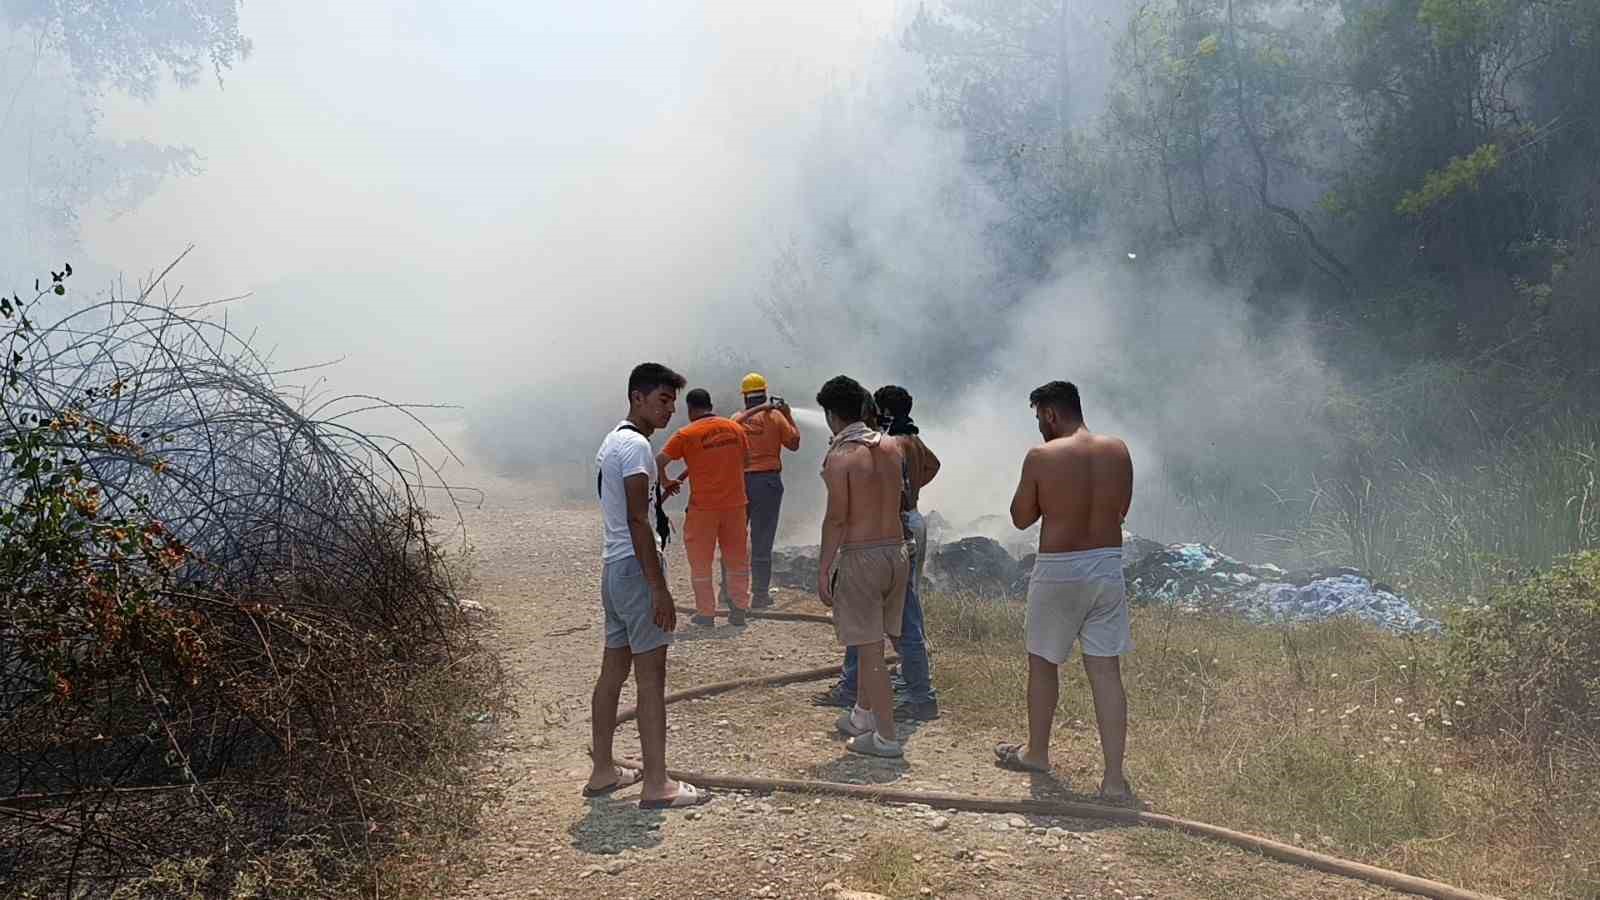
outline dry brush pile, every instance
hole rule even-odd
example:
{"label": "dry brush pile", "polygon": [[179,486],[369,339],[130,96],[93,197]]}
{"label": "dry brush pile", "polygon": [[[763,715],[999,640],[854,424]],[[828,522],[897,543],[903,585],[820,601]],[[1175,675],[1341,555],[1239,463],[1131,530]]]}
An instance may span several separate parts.
{"label": "dry brush pile", "polygon": [[292,846],[313,863],[291,877],[304,889],[371,876],[396,823],[421,813],[469,732],[459,704],[493,705],[500,678],[492,660],[479,652],[454,596],[456,568],[424,510],[427,490],[449,490],[424,458],[403,441],[364,434],[350,416],[373,408],[400,409],[368,398],[317,399],[279,386],[282,375],[202,308],[182,308],[144,292],[69,311],[63,298],[70,267],[39,286],[35,298],[0,301],[4,383],[0,423],[0,884],[53,896],[107,895],[183,858],[186,882],[205,894],[256,893],[291,876],[272,872],[274,854]]}

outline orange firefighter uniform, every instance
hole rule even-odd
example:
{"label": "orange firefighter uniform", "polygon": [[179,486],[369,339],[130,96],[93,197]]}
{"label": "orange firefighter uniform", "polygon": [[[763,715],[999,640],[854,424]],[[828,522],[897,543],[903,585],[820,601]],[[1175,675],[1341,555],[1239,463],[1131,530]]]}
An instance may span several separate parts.
{"label": "orange firefighter uniform", "polygon": [[683,541],[690,568],[697,614],[709,616],[715,613],[715,591],[712,573],[715,553],[720,548],[730,599],[737,609],[748,610],[751,602],[748,538],[744,473],[750,445],[744,429],[727,418],[708,414],[686,425],[670,438],[661,452],[668,459],[685,461],[691,494],[685,519]]}

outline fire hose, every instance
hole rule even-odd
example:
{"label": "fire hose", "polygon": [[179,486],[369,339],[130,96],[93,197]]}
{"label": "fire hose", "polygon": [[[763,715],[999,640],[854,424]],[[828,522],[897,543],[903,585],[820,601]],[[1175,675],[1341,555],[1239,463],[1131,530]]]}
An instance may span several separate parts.
{"label": "fire hose", "polygon": [[[945,793],[899,790],[881,786],[819,781],[738,777],[670,770],[673,779],[708,788],[765,793],[781,792],[805,795],[841,797],[890,804],[913,804],[948,810],[1091,819],[1169,830],[1216,840],[1278,860],[1436,900],[1501,900],[1491,895],[1408,874],[1331,856],[1255,835],[1205,823],[1147,811],[1074,801],[998,798]],[[670,693],[664,699],[669,704],[708,697],[748,687],[774,687],[829,678],[841,674],[842,666],[834,665],[791,672],[728,680]],[[816,614],[753,610],[746,614],[755,619],[831,623],[830,617]],[[616,721],[619,726],[637,717],[637,706],[620,710]]]}

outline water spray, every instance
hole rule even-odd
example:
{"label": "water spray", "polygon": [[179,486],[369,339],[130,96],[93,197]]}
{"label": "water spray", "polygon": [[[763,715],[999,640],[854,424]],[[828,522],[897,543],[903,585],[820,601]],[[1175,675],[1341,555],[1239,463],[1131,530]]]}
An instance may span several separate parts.
{"label": "water spray", "polygon": [[826,416],[822,411],[815,409],[790,405],[790,410],[798,424],[809,426],[820,429],[827,429]]}

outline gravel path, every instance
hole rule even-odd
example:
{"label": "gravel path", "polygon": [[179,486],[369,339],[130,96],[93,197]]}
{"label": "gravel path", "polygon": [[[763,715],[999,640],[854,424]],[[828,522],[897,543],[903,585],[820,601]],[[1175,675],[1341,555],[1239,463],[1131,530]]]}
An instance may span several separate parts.
{"label": "gravel path", "polygon": [[[1181,836],[1078,820],[956,813],[842,800],[721,793],[711,805],[689,812],[641,812],[637,788],[591,803],[578,793],[588,773],[588,703],[600,656],[598,512],[590,506],[572,506],[531,484],[475,474],[464,481],[485,489],[482,506],[464,511],[479,556],[474,598],[490,611],[491,640],[517,682],[519,716],[498,725],[477,774],[501,796],[467,849],[470,875],[458,894],[464,898],[593,897],[597,898],[924,897],[1112,898],[1379,897],[1389,893]],[[823,684],[802,684],[775,689],[749,690],[669,707],[668,758],[673,767],[722,774],[818,779],[1003,796],[1064,796],[1062,787],[994,768],[988,748],[1003,735],[964,726],[958,709],[910,734],[905,762],[866,760],[846,753],[830,727],[835,713],[806,702]],[[743,630],[721,625],[709,634],[692,632],[684,621],[669,657],[669,691],[729,678],[827,665],[840,657],[830,629],[816,624],[755,622]],[[680,543],[668,556],[672,585],[680,604],[692,603]],[[785,591],[779,608],[822,612],[814,598]],[[618,734],[618,753],[637,757],[637,734],[630,724]],[[1093,748],[1093,730],[1071,735],[1072,744]]]}

